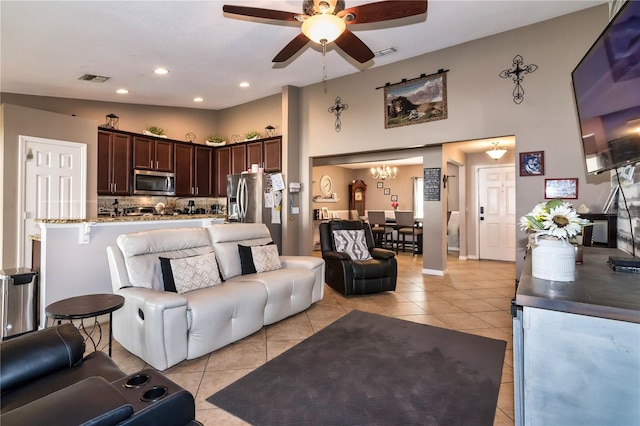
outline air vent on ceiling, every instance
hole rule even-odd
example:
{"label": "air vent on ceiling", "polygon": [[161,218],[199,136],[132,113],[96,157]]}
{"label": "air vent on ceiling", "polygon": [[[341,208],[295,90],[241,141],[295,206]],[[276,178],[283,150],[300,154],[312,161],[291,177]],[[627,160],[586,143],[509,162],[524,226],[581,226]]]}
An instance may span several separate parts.
{"label": "air vent on ceiling", "polygon": [[81,76],[77,79],[84,81],[88,81],[98,83],[102,83],[111,78],[106,76],[93,75],[89,74],[85,74]]}
{"label": "air vent on ceiling", "polygon": [[380,57],[388,54],[393,53],[397,51],[397,49],[393,47],[389,47],[389,48],[382,49],[378,51],[374,52],[374,57]]}

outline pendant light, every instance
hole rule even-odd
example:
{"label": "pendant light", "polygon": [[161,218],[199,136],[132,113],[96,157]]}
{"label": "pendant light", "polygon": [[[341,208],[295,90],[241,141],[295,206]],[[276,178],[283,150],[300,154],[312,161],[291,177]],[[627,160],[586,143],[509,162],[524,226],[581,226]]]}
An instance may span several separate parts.
{"label": "pendant light", "polygon": [[507,150],[506,148],[499,147],[499,142],[492,142],[493,148],[490,149],[486,151],[486,154],[490,156],[493,160],[497,160],[501,158],[506,154]]}

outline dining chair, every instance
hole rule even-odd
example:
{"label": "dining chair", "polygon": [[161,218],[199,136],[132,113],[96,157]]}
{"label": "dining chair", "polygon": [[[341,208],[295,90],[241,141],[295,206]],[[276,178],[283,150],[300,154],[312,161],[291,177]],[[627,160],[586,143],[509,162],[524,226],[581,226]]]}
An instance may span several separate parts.
{"label": "dining chair", "polygon": [[[370,225],[373,234],[376,247],[386,248],[388,244],[392,239],[393,228],[386,225],[386,219],[384,211],[368,211],[367,214],[368,221]],[[389,239],[386,237],[389,236]]]}
{"label": "dining chair", "polygon": [[[411,244],[412,254],[415,255],[419,252],[418,240],[421,239],[422,229],[416,226],[413,211],[401,211],[395,210],[396,226],[398,234],[396,244],[396,253],[398,253],[399,247],[402,243],[402,250],[405,251],[407,243],[406,237],[411,235]],[[401,236],[403,240],[399,240]]]}

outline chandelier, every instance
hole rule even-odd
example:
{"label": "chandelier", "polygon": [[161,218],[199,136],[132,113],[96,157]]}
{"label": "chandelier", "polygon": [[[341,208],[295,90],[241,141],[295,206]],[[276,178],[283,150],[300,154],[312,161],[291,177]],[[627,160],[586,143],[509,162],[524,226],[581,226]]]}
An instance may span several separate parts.
{"label": "chandelier", "polygon": [[370,168],[371,176],[375,179],[382,179],[380,180],[395,179],[397,176],[397,167],[392,168],[388,166],[383,165],[376,168]]}
{"label": "chandelier", "polygon": [[490,156],[492,159],[497,160],[501,158],[507,152],[506,148],[499,147],[499,142],[492,142],[493,148],[490,149],[486,151],[486,154]]}

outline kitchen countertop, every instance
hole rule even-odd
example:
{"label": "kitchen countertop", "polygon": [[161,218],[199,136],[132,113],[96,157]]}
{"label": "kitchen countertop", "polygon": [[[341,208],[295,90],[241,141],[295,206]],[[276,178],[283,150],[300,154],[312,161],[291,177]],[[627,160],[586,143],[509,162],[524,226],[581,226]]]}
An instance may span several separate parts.
{"label": "kitchen countertop", "polygon": [[114,217],[106,216],[100,216],[95,218],[83,219],[35,219],[35,223],[58,224],[62,224],[85,223],[87,222],[94,223],[131,222],[136,221],[155,221],[178,220],[220,218],[227,219],[227,215],[221,214],[196,214],[188,215],[183,214],[179,215],[151,215],[129,216],[118,216]]}
{"label": "kitchen countertop", "polygon": [[636,323],[640,323],[640,275],[635,273],[615,272],[607,264],[609,256],[620,257],[632,257],[628,254],[616,249],[589,247],[584,247],[584,263],[576,266],[576,279],[572,282],[560,282],[534,278],[531,274],[531,256],[529,252],[525,262],[516,294],[516,304],[521,306],[545,309],[557,311]]}

